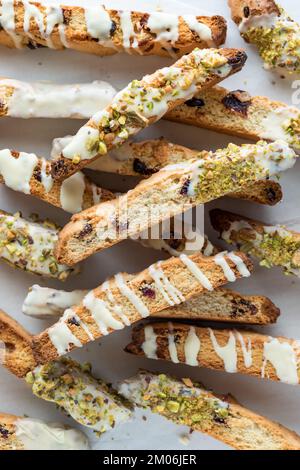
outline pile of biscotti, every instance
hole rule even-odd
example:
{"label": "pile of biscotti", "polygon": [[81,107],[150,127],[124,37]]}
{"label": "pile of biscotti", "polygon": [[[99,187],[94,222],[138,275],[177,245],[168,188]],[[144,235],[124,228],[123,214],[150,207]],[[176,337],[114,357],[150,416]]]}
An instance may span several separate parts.
{"label": "pile of biscotti", "polygon": [[[1,362],[10,372],[26,382],[36,396],[56,404],[76,421],[101,435],[131,419],[133,406],[148,408],[174,422],[207,434],[239,450],[300,450],[300,437],[288,429],[243,407],[230,395],[220,396],[187,378],[180,379],[164,374],[142,371],[112,388],[92,374],[91,367],[64,356],[70,352],[102,337],[132,325],[132,342],[125,347],[126,352],[137,356],[252,376],[295,385],[300,385],[300,347],[296,340],[262,334],[252,325],[273,325],[281,312],[270,299],[253,294],[247,295],[227,289],[226,285],[253,274],[252,256],[266,267],[280,266],[286,274],[300,277],[300,234],[281,226],[271,226],[243,216],[216,209],[210,213],[211,223],[225,242],[236,246],[239,251],[223,251],[194,226],[178,224],[178,217],[193,208],[224,196],[272,207],[282,199],[282,189],[276,178],[278,174],[293,167],[300,151],[300,111],[294,107],[240,90],[228,90],[217,85],[244,67],[247,57],[245,50],[220,48],[226,40],[227,22],[222,16],[177,16],[171,13],[110,10],[101,6],[52,6],[30,1],[1,0],[0,43],[7,47],[69,49],[105,56],[121,53],[145,56],[154,55],[173,58],[173,64],[133,81],[118,92],[106,82],[70,85],[26,83],[10,78],[0,79],[0,118],[68,118],[89,120],[75,135],[54,139],[50,158],[11,149],[0,149],[0,182],[13,190],[33,196],[74,215],[63,229],[52,221],[38,218],[24,219],[21,213],[0,212],[0,257],[14,267],[33,274],[62,281],[80,272],[80,262],[92,255],[127,239],[162,252],[162,260],[137,273],[120,272],[91,290],[64,291],[34,284],[24,300],[23,313],[32,317],[53,320],[52,326],[33,336],[5,312],[0,311]],[[229,0],[232,16],[245,40],[257,46],[266,68],[288,73],[299,73],[300,27],[272,0]],[[89,442],[83,432],[35,419],[0,414],[0,449],[89,449]],[[245,138],[254,142],[241,145],[232,144],[216,151],[187,148],[162,139],[136,142],[136,135],[160,119],[164,119]],[[84,172],[85,168],[100,172],[140,177],[140,182],[128,192],[122,194],[98,186]]]}

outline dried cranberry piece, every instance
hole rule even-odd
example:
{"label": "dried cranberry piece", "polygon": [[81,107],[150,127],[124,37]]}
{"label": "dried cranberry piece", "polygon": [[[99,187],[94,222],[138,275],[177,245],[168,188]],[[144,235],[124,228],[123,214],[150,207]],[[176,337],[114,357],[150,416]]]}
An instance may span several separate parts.
{"label": "dried cranberry piece", "polygon": [[245,6],[243,10],[243,11],[245,18],[248,18],[250,15],[250,10],[248,6]]}
{"label": "dried cranberry piece", "polygon": [[153,299],[156,297],[156,294],[154,290],[147,286],[143,286],[145,287],[141,287],[140,289],[143,295],[146,297]]}
{"label": "dried cranberry piece", "polygon": [[151,168],[148,168],[145,164],[144,162],[137,158],[135,158],[133,162],[133,168],[135,172],[144,175],[151,175],[156,172],[156,170]]}
{"label": "dried cranberry piece", "polygon": [[93,229],[93,227],[90,223],[86,223],[84,227],[80,232],[78,236],[78,238],[82,238],[91,233]]}
{"label": "dried cranberry piece", "polygon": [[180,194],[183,195],[187,195],[188,193],[189,188],[190,184],[191,183],[190,178],[188,178],[183,185],[180,191]]}
{"label": "dried cranberry piece", "polygon": [[242,90],[236,90],[227,94],[222,100],[223,105],[228,109],[229,109],[242,115],[247,116],[249,106],[251,105],[251,96],[246,92]]}
{"label": "dried cranberry piece", "polygon": [[75,326],[80,326],[80,324],[78,320],[74,317],[73,317],[69,319],[68,318],[68,323]]}
{"label": "dried cranberry piece", "polygon": [[190,107],[201,107],[205,106],[205,103],[203,99],[199,98],[193,98],[185,102],[186,105]]}

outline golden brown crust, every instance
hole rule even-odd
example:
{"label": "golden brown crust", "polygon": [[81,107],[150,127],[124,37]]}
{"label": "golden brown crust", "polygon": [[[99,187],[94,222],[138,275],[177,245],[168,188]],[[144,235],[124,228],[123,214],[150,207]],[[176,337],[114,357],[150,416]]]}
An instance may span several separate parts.
{"label": "golden brown crust", "polygon": [[242,20],[251,16],[255,16],[266,15],[274,13],[278,15],[280,14],[280,11],[274,0],[228,0],[228,3],[231,10],[231,15],[234,22],[238,25],[240,24]]}
{"label": "golden brown crust", "polygon": [[[170,305],[165,298],[160,292],[147,269],[127,279],[127,286],[146,306],[150,315],[166,308]],[[179,289],[186,300],[194,295],[198,295],[205,292],[205,288],[196,279],[182,262],[177,258],[172,258],[161,262],[161,268],[167,278],[171,280],[173,285]],[[201,254],[194,254],[189,257],[204,273],[208,278],[214,288],[220,287],[228,282],[222,269],[215,262],[213,257],[205,257]],[[42,333],[34,337],[33,342],[34,351],[39,362],[45,363],[57,357],[58,353],[49,338],[48,329]],[[114,305],[122,305],[122,312],[128,319],[131,324],[141,319],[141,315],[127,298],[120,291],[117,286],[116,279],[110,280],[110,290],[115,300]],[[102,335],[89,310],[82,303],[73,308],[74,313],[85,323],[95,339],[102,336]],[[91,340],[81,326],[68,323],[67,326],[83,345]],[[92,291],[97,299],[108,301],[105,291],[100,286]],[[246,265],[249,270],[252,271],[253,266],[249,259],[241,253],[237,253]],[[238,279],[242,276],[232,261],[226,258],[227,261]],[[119,319],[115,311],[111,312],[115,319]],[[108,327],[108,332],[110,333],[114,330]],[[71,344],[71,349],[75,348]]]}
{"label": "golden brown crust", "polygon": [[[213,68],[200,79],[200,75],[204,73],[201,67],[198,76],[195,72],[199,67],[195,62],[195,54],[192,53],[179,60],[173,65],[182,70],[182,74],[188,74],[191,81],[191,69],[194,69],[193,80],[196,90],[200,91],[215,85],[224,79],[225,75],[218,75],[212,71]],[[87,159],[79,157],[79,161],[74,161],[70,158],[67,158],[62,154],[55,159],[51,164],[52,168],[51,174],[55,180],[62,180],[88,165],[93,161],[102,156],[101,151],[92,158]],[[105,149],[102,153],[106,154],[110,150],[116,146],[116,140],[120,145],[120,138],[118,133],[121,129],[118,123],[116,129],[107,133],[105,125],[107,119],[113,120],[114,111],[111,105],[108,105],[103,112],[107,112],[107,118],[99,123],[95,123],[93,118],[85,125],[99,131],[99,138],[95,139],[97,145],[101,143],[105,145]],[[243,67],[247,59],[245,51],[238,49],[222,49],[213,51],[218,55],[227,60],[228,70],[226,73],[226,78],[237,72]],[[135,135],[146,127],[157,121],[161,116],[152,116],[146,119],[142,116],[140,112],[134,111],[135,121],[128,127],[128,123],[132,118],[126,114],[126,108],[122,109],[122,113],[121,117],[125,117],[125,122],[124,129],[126,132],[127,137],[121,139],[122,144],[131,136]],[[154,89],[161,90],[166,88],[166,78],[159,70],[153,74],[143,78],[139,83],[139,87],[144,87],[145,90]],[[184,98],[176,98],[176,94],[166,101],[166,111],[162,114],[178,106],[184,102]],[[86,145],[87,141],[83,139],[80,145]],[[212,55],[209,49],[206,55]],[[122,96],[122,92],[116,96]],[[128,113],[131,115],[132,111]]]}
{"label": "golden brown crust", "polygon": [[26,373],[33,369],[36,364],[32,350],[32,336],[16,321],[0,309],[0,345],[2,342],[3,349],[0,350],[2,364],[14,374],[19,377],[24,377]]}
{"label": "golden brown crust", "polygon": [[[190,52],[196,47],[204,48],[214,46],[219,46],[225,42],[227,27],[225,19],[220,16],[196,16],[197,20],[210,28],[212,35],[212,41],[202,39],[193,31],[189,27],[182,17],[178,17],[178,27],[179,31],[178,40],[171,45],[169,51],[165,44],[156,40],[156,34],[150,31],[147,22],[149,17],[148,13],[132,11],[131,16],[132,25],[136,36],[130,40],[132,45],[128,48],[124,46],[119,10],[106,10],[112,22],[110,42],[106,46],[100,43],[88,33],[84,9],[80,6],[62,6],[63,24],[65,28],[65,42],[69,48],[102,56],[111,55],[121,52],[126,52],[137,55],[156,55],[169,57],[170,55],[179,57]],[[43,38],[35,21],[31,18],[30,25],[30,38],[24,30],[24,5],[22,1],[15,1],[15,11],[16,31],[20,37],[22,45],[31,48],[48,46],[47,41]],[[56,25],[51,36],[52,46],[57,49],[65,48]],[[15,47],[14,41],[3,29],[0,33],[0,43],[10,47]],[[45,14],[45,7],[37,2],[29,2],[38,7],[39,11]],[[139,47],[133,47],[133,39],[135,39],[135,44]]]}
{"label": "golden brown crust", "polygon": [[242,189],[241,191],[229,194],[228,196],[232,198],[247,200],[253,202],[266,205],[273,206],[280,202],[283,196],[282,188],[278,182],[270,180],[262,180],[254,183],[254,184]]}
{"label": "golden brown crust", "polygon": [[262,296],[246,296],[228,289],[219,288],[211,292],[206,292],[192,298],[178,306],[173,306],[151,315],[154,317],[179,319],[200,320],[222,322],[228,322],[246,324],[258,324],[262,325],[275,323],[281,312],[270,299]]}
{"label": "golden brown crust", "polygon": [[[200,350],[197,357],[199,366],[219,370],[227,370],[223,360],[217,353],[212,340],[212,334],[221,347],[227,346],[230,337],[235,339],[235,350],[237,354],[236,372],[260,378],[264,377],[274,381],[279,381],[282,379],[277,375],[277,371],[271,362],[264,360],[264,344],[269,342],[273,339],[291,346],[295,352],[297,363],[300,357],[300,352],[296,341],[282,337],[273,338],[268,335],[260,334],[252,331],[240,330],[224,330],[196,327],[195,325],[194,330],[200,342]],[[158,359],[172,361],[169,348],[169,337],[171,334],[174,339],[179,363],[187,363],[187,358],[185,354],[185,343],[191,328],[189,324],[169,322],[170,323],[150,323],[156,337],[156,354]],[[139,356],[145,356],[147,357],[142,347],[145,340],[145,324],[132,329],[132,342],[126,347],[126,351]],[[243,350],[243,344],[248,351],[250,346],[252,361],[251,366],[247,365]],[[300,368],[298,371],[298,384],[300,377]]]}

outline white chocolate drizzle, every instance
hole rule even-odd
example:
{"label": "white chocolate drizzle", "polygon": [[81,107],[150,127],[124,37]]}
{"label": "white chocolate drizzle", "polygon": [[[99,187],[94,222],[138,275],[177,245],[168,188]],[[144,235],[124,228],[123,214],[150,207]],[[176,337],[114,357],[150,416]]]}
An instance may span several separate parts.
{"label": "white chocolate drizzle", "polygon": [[227,255],[228,258],[234,263],[242,277],[247,277],[251,276],[251,274],[242,258],[234,253],[233,252],[229,252]]}
{"label": "white chocolate drizzle", "polygon": [[176,344],[175,342],[173,326],[171,322],[169,322],[168,325],[168,349],[171,361],[174,363],[179,363]]}
{"label": "white chocolate drizzle", "polygon": [[295,385],[299,383],[298,372],[298,361],[296,353],[296,350],[299,350],[299,346],[297,342],[295,342],[295,348],[290,343],[286,342],[281,342],[276,338],[272,338],[270,337],[268,342],[264,342],[264,360],[261,373],[263,378],[265,375],[265,369],[267,362],[270,362],[274,368],[279,379],[282,382]]}
{"label": "white chocolate drizzle", "polygon": [[215,264],[221,267],[226,278],[229,282],[235,282],[236,280],[236,276],[234,272],[229,265],[225,258],[225,255],[227,255],[227,252],[222,252],[224,253],[218,253],[214,258]]}
{"label": "white chocolate drizzle", "polygon": [[[75,316],[75,315],[72,309],[68,309],[60,319],[57,323],[48,329],[48,335],[51,342],[57,351],[58,355],[63,355],[70,351],[71,344],[77,347],[82,347],[82,343],[80,341],[72,332],[68,327],[66,323],[69,319]],[[77,316],[76,320],[79,318]]]}
{"label": "white chocolate drizzle", "polygon": [[253,360],[252,359],[252,349],[251,340],[249,337],[247,345],[242,334],[240,332],[236,331],[234,333],[236,337],[239,341],[241,346],[243,357],[244,363],[246,368],[250,368],[252,365]]}
{"label": "white chocolate drizzle", "polygon": [[237,372],[237,361],[236,340],[234,335],[230,330],[228,342],[225,346],[220,346],[218,343],[213,331],[209,327],[210,338],[216,353],[222,360],[224,364],[224,369],[229,373],[233,373]]}
{"label": "white chocolate drizzle", "polygon": [[[138,44],[135,35],[130,11],[121,11],[123,12],[119,12],[121,31],[122,29],[123,39],[123,45],[124,49],[128,52],[130,52],[130,48],[133,48],[138,50]],[[132,45],[131,43],[131,39],[133,39]]]}
{"label": "white chocolate drizzle", "polygon": [[76,213],[82,211],[83,202],[83,198],[85,190],[85,178],[83,172],[78,172],[63,181],[61,185],[60,196],[60,201],[62,209],[68,212],[72,213]]}
{"label": "white chocolate drizzle", "polygon": [[101,288],[106,294],[109,301],[110,302],[112,311],[121,319],[124,324],[124,325],[128,326],[132,325],[127,315],[123,313],[123,307],[120,305],[118,305],[112,292],[110,286],[110,281],[106,281],[102,284]]}
{"label": "white chocolate drizzle", "polygon": [[209,280],[199,267],[186,255],[181,253],[180,258],[182,262],[188,269],[203,287],[208,290],[211,291],[213,290],[213,286]]}
{"label": "white chocolate drizzle", "polygon": [[30,194],[30,180],[33,174],[34,169],[37,165],[38,159],[34,154],[29,154],[21,152],[18,158],[14,158],[9,149],[4,150],[0,151],[0,173],[3,178],[6,185],[13,190],[20,191],[26,194]]}
{"label": "white chocolate drizzle", "polygon": [[197,334],[196,333],[195,327],[191,326],[189,330],[188,334],[186,338],[184,346],[185,358],[185,363],[188,365],[193,366],[197,366],[199,365],[198,356],[199,353],[201,348],[201,343],[199,338]]}
{"label": "white chocolate drizzle", "polygon": [[198,21],[196,16],[192,15],[183,15],[183,18],[186,23],[190,29],[196,33],[201,40],[206,41],[209,45],[209,47],[214,47],[214,42],[212,38],[212,32],[210,28],[205,24]]}
{"label": "white chocolate drizzle", "polygon": [[[112,22],[108,13],[102,5],[98,5],[96,8],[92,6],[85,9],[85,18],[86,22],[87,30],[91,37],[98,40],[100,44],[106,45],[110,38],[110,33]],[[111,42],[108,43],[111,44]]]}
{"label": "white chocolate drizzle", "polygon": [[150,275],[153,279],[157,288],[163,297],[169,305],[173,306],[181,303],[185,301],[185,299],[181,292],[173,285],[171,283],[161,268],[161,261],[157,265],[153,265],[149,267],[148,271]]}
{"label": "white chocolate drizzle", "polygon": [[19,49],[22,48],[22,37],[16,33],[15,28],[15,17],[14,4],[14,0],[1,0],[1,9],[0,24],[13,41],[15,47]]}
{"label": "white chocolate drizzle", "polygon": [[144,331],[145,339],[141,347],[146,357],[152,359],[158,359],[157,354],[157,337],[152,326],[147,325],[146,327],[145,325]]}
{"label": "white chocolate drizzle", "polygon": [[148,317],[150,313],[147,307],[141,299],[131,290],[126,282],[123,277],[121,273],[117,273],[119,274],[115,275],[115,280],[116,284],[122,295],[126,297],[132,304],[141,316],[143,318],[144,318]]}
{"label": "white chocolate drizzle", "polygon": [[82,302],[84,306],[90,313],[98,328],[102,335],[109,335],[109,328],[113,330],[119,330],[124,328],[124,324],[118,320],[114,318],[110,309],[109,305],[103,300],[96,297],[93,291],[90,291],[84,298]]}

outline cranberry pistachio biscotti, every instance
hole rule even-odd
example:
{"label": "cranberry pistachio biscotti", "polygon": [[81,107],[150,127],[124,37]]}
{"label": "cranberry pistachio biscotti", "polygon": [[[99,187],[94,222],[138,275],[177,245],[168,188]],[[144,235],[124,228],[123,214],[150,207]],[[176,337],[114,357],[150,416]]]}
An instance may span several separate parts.
{"label": "cranberry pistachio biscotti", "polygon": [[54,49],[69,48],[102,56],[111,55],[121,52],[138,55],[152,55],[178,57],[191,51],[195,48],[217,47],[225,42],[227,26],[224,18],[220,16],[197,16],[189,14],[182,16],[156,11],[150,12],[143,12],[109,9],[99,4],[97,6],[79,3],[71,6],[65,5],[44,5],[38,2],[21,0],[1,0],[0,4],[2,11],[1,22],[0,43],[6,46],[19,48],[26,47],[30,48],[47,47]]}
{"label": "cranberry pistachio biscotti", "polygon": [[254,413],[241,406],[233,399],[227,396],[222,397],[207,390],[201,385],[193,382],[190,378],[181,379],[142,370],[138,375],[119,383],[119,393],[139,407],[147,408],[161,415],[177,424],[189,426],[193,430],[207,434],[221,441],[238,450],[300,450],[300,437],[294,432],[280,425]]}
{"label": "cranberry pistachio biscotti", "polygon": [[289,73],[300,73],[300,25],[291,18],[278,3],[273,0],[228,0],[231,11],[233,21],[238,25],[241,36],[248,42],[256,46],[261,57],[264,63],[265,68],[277,70],[282,74],[285,70]]}
{"label": "cranberry pistachio biscotti", "polygon": [[136,327],[132,333],[132,342],[126,347],[126,351],[134,354],[152,359],[168,360],[174,363],[183,363],[191,366],[204,367],[220,370],[224,370],[229,373],[239,373],[272,380],[294,385],[298,385],[300,381],[300,371],[299,367],[300,347],[297,341],[281,337],[273,337],[258,333],[254,331],[209,328],[194,326],[189,324],[169,322],[167,323],[152,323]]}
{"label": "cranberry pistachio biscotti", "polygon": [[174,65],[159,70],[138,80],[134,80],[116,95],[108,106],[94,115],[78,132],[56,160],[52,162],[52,176],[58,180],[64,179],[87,165],[92,161],[106,154],[113,148],[118,147],[146,127],[159,120],[168,111],[194,96],[196,92],[214,85],[231,75],[239,71],[243,66],[247,57],[244,51],[237,49],[195,49],[194,51],[178,60]]}
{"label": "cranberry pistachio biscotti", "polygon": [[121,329],[141,319],[170,306],[178,305],[192,297],[221,286],[229,282],[234,282],[237,278],[248,277],[252,268],[252,264],[246,256],[235,252],[227,254],[221,253],[213,257],[205,257],[200,253],[189,256],[183,254],[178,258],[173,257],[167,260],[156,263],[140,273],[133,275],[119,273],[97,288],[89,292],[79,304],[65,311],[59,321],[39,335],[33,337],[33,347],[38,361],[44,363],[66,353],[74,348]]}
{"label": "cranberry pistachio biscotti", "polygon": [[293,274],[300,277],[300,233],[290,230],[283,226],[277,225],[273,226],[236,214],[221,210],[216,209],[211,211],[210,216],[213,227],[218,231],[221,238],[228,243],[237,245],[243,251],[253,256],[259,260],[261,265],[270,268],[273,266],[281,266],[286,274]]}
{"label": "cranberry pistachio biscotti", "polygon": [[101,204],[72,217],[71,222],[64,227],[60,234],[59,241],[56,247],[56,256],[59,261],[72,265],[96,252],[109,247],[129,237],[133,237],[147,229],[177,214],[181,214],[192,207],[212,200],[233,192],[237,191],[250,184],[276,174],[293,166],[296,160],[296,154],[282,140],[269,144],[261,142],[255,145],[247,144],[240,146],[230,144],[227,148],[208,153],[206,157],[168,166],[141,183],[126,194],[121,196],[116,200]]}

